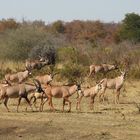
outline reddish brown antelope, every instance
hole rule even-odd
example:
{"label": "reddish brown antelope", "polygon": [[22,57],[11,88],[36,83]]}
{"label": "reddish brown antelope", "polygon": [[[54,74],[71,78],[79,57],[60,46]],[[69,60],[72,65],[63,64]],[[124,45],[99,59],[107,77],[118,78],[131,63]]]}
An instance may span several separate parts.
{"label": "reddish brown antelope", "polygon": [[69,108],[68,112],[72,111],[71,110],[71,101],[69,99],[70,95],[71,96],[77,91],[81,90],[81,88],[80,84],[72,84],[74,85],[64,86],[54,86],[48,85],[45,89],[45,93],[48,98],[49,99],[47,99],[41,103],[41,107],[40,110],[43,111],[43,107],[46,101],[48,101],[49,105],[51,108],[51,109],[55,110],[53,105],[52,102],[52,97],[57,98],[63,98],[63,104],[62,111],[64,111],[64,107],[66,102],[70,103],[69,104]]}
{"label": "reddish brown antelope", "polygon": [[79,98],[78,96],[76,108],[77,110],[81,110],[80,104],[83,97],[90,97],[90,108],[92,111],[93,107],[95,98],[98,93],[101,89],[101,84],[105,81],[104,80],[100,81],[100,82],[96,84],[96,86],[86,89],[83,91],[79,93]]}
{"label": "reddish brown antelope", "polygon": [[[47,85],[52,81],[54,77],[57,73],[53,73],[55,74],[48,74],[41,76],[36,76],[36,78],[34,79],[38,80],[39,84],[41,84],[45,85],[46,88],[46,84]],[[42,95],[40,93],[36,92],[31,94],[30,95],[30,101],[31,103],[32,99],[34,99],[33,102],[34,106],[36,109],[37,111],[36,101],[37,99],[41,99],[42,101]],[[47,97],[44,93],[43,98],[47,98]]]}
{"label": "reddish brown antelope", "polygon": [[117,65],[103,64],[99,65],[90,65],[89,69],[90,71],[88,76],[90,77],[93,73],[93,77],[96,73],[103,73],[104,75],[108,72],[113,70],[118,69]]}
{"label": "reddish brown antelope", "polygon": [[102,88],[99,98],[103,100],[104,103],[105,93],[105,92],[107,88],[110,89],[115,89],[116,94],[115,95],[115,104],[119,104],[119,101],[120,91],[123,86],[126,74],[126,71],[122,72],[121,70],[121,75],[115,78],[111,79],[106,79],[108,78],[103,79],[104,81],[102,84]]}

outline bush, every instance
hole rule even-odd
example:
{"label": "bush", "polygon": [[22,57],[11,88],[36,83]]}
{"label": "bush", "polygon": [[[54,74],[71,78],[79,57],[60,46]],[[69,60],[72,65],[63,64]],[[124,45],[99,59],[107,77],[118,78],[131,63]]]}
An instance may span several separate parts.
{"label": "bush", "polygon": [[24,60],[28,58],[28,56],[36,58],[39,57],[34,55],[38,55],[37,50],[39,50],[40,55],[47,56],[50,61],[50,63],[55,63],[56,51],[55,49],[64,44],[63,40],[64,42],[63,36],[57,36],[49,33],[44,30],[42,32],[42,28],[40,28],[37,26],[25,25],[15,30],[9,30],[2,34],[0,38],[0,50],[1,48],[0,57],[1,59],[16,60]]}
{"label": "bush", "polygon": [[48,41],[45,42],[41,44],[41,43],[33,48],[30,52],[29,55],[30,58],[32,58],[36,59],[38,57],[36,56],[41,56],[49,60],[49,64],[55,64],[56,56],[56,48],[54,48],[53,44]]}
{"label": "bush", "polygon": [[140,15],[134,13],[130,13],[125,15],[125,19],[123,21],[120,31],[120,36],[121,40],[129,40],[133,42],[139,42],[140,40]]}
{"label": "bush", "polygon": [[62,78],[66,78],[70,84],[72,81],[72,83],[79,80],[79,78],[81,78],[85,76],[85,70],[83,66],[82,65],[72,64],[74,63],[70,63],[65,65],[64,66],[61,71],[61,76]]}

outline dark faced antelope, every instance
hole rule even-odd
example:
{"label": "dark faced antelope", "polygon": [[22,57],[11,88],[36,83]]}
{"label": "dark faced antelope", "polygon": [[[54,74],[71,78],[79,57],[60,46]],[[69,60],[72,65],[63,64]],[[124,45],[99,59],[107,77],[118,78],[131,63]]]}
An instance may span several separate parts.
{"label": "dark faced antelope", "polygon": [[41,107],[40,110],[43,111],[43,107],[46,101],[48,101],[49,105],[51,108],[51,109],[55,110],[52,103],[52,97],[57,98],[63,98],[63,104],[62,111],[64,111],[64,107],[66,102],[70,103],[69,104],[69,108],[68,112],[72,111],[71,110],[71,101],[69,99],[70,95],[71,96],[76,92],[80,90],[81,90],[81,86],[78,84],[73,84],[75,85],[63,86],[54,86],[48,85],[45,89],[45,93],[48,98],[49,99],[47,99],[41,103]]}
{"label": "dark faced antelope", "polygon": [[93,107],[95,98],[98,93],[101,89],[101,84],[105,81],[103,80],[101,81],[100,82],[96,84],[96,86],[86,89],[85,90],[80,92],[79,95],[78,100],[77,98],[77,103],[76,108],[77,110],[81,110],[80,104],[83,97],[87,97],[85,98],[90,97],[90,108],[92,111]]}
{"label": "dark faced antelope", "polygon": [[35,83],[35,85],[31,84],[17,84],[15,85],[3,87],[1,88],[0,95],[0,100],[4,99],[2,100],[4,100],[4,104],[8,112],[9,110],[9,109],[7,105],[9,98],[18,98],[17,113],[18,111],[18,109],[22,98],[24,98],[30,106],[32,108],[30,104],[30,102],[28,98],[27,97],[28,93],[31,92],[35,91],[36,89],[39,93],[41,91],[41,87],[36,85]]}
{"label": "dark faced antelope", "polygon": [[90,65],[89,69],[90,71],[88,76],[90,77],[93,73],[94,76],[96,73],[101,73],[105,74],[110,71],[117,69],[118,69],[117,65],[103,64],[99,65]]}
{"label": "dark faced antelope", "polygon": [[102,88],[99,98],[103,100],[104,103],[105,92],[107,88],[110,89],[114,89],[116,93],[115,94],[115,104],[119,104],[119,99],[120,91],[123,86],[126,74],[125,70],[123,73],[121,70],[121,75],[115,78],[111,79],[106,79],[108,78],[103,79],[104,81],[102,84]]}
{"label": "dark faced antelope", "polygon": [[5,80],[9,82],[16,82],[21,83],[27,79],[30,74],[31,76],[31,74],[30,70],[26,70],[22,72],[18,72],[14,74],[9,74],[5,75]]}

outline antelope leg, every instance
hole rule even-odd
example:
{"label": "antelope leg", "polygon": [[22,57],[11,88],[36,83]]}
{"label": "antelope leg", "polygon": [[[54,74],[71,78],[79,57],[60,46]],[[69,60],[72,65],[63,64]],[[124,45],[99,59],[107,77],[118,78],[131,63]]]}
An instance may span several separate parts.
{"label": "antelope leg", "polygon": [[19,107],[22,97],[20,96],[18,100],[17,111],[18,112]]}
{"label": "antelope leg", "polygon": [[8,99],[10,98],[6,97],[4,101],[4,104],[8,112],[10,112],[8,106],[7,107]]}

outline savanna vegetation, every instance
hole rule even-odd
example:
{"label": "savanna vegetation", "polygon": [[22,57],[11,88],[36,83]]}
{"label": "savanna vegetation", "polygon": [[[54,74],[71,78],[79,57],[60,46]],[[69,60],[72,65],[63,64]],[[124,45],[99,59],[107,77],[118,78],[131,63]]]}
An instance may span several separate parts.
{"label": "savanna vegetation", "polygon": [[[53,83],[62,85],[66,84],[66,80],[71,81],[79,80],[79,78],[84,77],[84,84],[82,84],[82,89],[85,89],[89,86],[93,86],[93,78],[87,78],[89,71],[89,64],[100,64],[104,63],[113,64],[117,64],[121,70],[127,69],[127,79],[124,86],[127,90],[121,91],[120,104],[114,104],[114,95],[112,94],[112,90],[108,90],[106,96],[109,102],[99,103],[98,98],[95,99],[95,104],[94,111],[89,109],[89,101],[85,98],[82,102],[81,106],[82,110],[78,112],[75,107],[77,99],[75,94],[71,97],[72,105],[72,109],[71,113],[62,112],[61,109],[62,105],[62,101],[54,98],[53,101],[56,111],[55,112],[49,111],[49,106],[46,104],[43,112],[33,111],[24,112],[25,104],[24,100],[20,109],[20,113],[15,113],[15,106],[17,106],[17,100],[15,99],[10,101],[9,106],[11,112],[7,112],[3,105],[1,103],[0,112],[0,139],[11,139],[11,137],[15,139],[36,139],[34,140],[43,139],[62,140],[73,139],[88,140],[92,139],[101,140],[108,140],[115,139],[119,140],[130,139],[139,139],[140,121],[140,106],[139,102],[140,92],[139,81],[135,80],[140,78],[140,15],[133,13],[125,14],[125,18],[119,23],[106,23],[99,21],[83,21],[77,20],[69,22],[57,21],[50,24],[46,24],[42,21],[26,21],[18,22],[14,19],[4,19],[0,20],[0,79],[3,79],[6,73],[11,73],[25,69],[25,59],[39,59],[39,56],[46,57],[49,61],[49,67],[48,65],[39,70],[33,70],[33,76],[38,75],[45,74],[49,71],[53,71],[60,73],[53,78]],[[120,72],[115,70],[107,74],[107,77],[114,77],[120,75]],[[95,78],[101,78],[100,72]],[[40,101],[38,101],[36,106],[40,106]]]}
{"label": "savanna vegetation", "polygon": [[133,78],[140,78],[140,15],[133,13],[125,14],[125,18],[119,23],[104,23],[100,21],[83,21],[77,20],[69,22],[57,21],[50,24],[46,24],[42,21],[26,21],[18,22],[13,19],[2,19],[0,22],[0,55],[1,79],[5,73],[14,71],[18,71],[19,69],[23,69],[25,59],[29,58],[33,59],[37,59],[39,55],[47,57],[49,59],[50,63],[56,66],[55,68],[61,70],[61,75],[71,80],[73,76],[75,77],[79,76],[83,76],[87,74],[88,66],[91,64],[95,64],[108,63],[112,64],[117,63],[123,69],[127,68],[129,71],[128,77]]}

